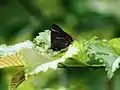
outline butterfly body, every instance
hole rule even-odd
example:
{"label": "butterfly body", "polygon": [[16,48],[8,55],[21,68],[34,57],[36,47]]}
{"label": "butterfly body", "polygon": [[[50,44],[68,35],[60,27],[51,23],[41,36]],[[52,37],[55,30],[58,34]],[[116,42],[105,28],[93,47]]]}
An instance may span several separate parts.
{"label": "butterfly body", "polygon": [[73,41],[73,38],[68,34],[61,29],[58,25],[54,24],[52,25],[51,34],[51,49],[54,51],[58,51],[65,48],[70,45]]}

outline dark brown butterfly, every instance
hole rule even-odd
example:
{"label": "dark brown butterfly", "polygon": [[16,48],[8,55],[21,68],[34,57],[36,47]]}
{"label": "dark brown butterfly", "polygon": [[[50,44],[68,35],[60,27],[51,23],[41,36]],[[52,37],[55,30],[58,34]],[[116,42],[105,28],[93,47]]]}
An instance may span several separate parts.
{"label": "dark brown butterfly", "polygon": [[54,24],[53,23],[51,30],[51,49],[55,51],[58,51],[65,48],[70,45],[73,41],[73,38],[68,34],[61,29],[58,25]]}

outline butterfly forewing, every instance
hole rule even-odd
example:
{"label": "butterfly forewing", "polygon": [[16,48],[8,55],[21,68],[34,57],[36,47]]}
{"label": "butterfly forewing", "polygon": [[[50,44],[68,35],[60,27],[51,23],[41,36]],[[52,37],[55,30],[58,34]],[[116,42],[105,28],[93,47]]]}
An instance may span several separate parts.
{"label": "butterfly forewing", "polygon": [[73,40],[73,38],[68,34],[61,29],[58,25],[54,24],[52,25],[51,34],[51,50],[52,48],[55,52],[56,51],[66,48],[68,45],[69,47],[69,43],[70,45]]}

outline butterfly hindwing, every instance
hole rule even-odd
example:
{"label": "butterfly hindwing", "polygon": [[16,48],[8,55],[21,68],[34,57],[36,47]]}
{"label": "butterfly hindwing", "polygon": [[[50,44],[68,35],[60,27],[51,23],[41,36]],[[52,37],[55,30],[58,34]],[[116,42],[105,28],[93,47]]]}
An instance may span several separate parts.
{"label": "butterfly hindwing", "polygon": [[69,43],[70,45],[73,40],[73,38],[68,34],[61,29],[58,25],[54,24],[52,25],[51,34],[51,50],[52,48],[55,52],[56,51],[66,48],[68,45],[69,47]]}

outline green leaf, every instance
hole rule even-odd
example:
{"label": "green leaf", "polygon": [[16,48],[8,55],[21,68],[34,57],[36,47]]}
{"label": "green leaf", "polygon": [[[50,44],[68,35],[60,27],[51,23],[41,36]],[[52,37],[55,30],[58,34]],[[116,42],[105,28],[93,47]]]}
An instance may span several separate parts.
{"label": "green leaf", "polygon": [[120,38],[114,38],[116,39],[109,40],[109,44],[113,47],[117,54],[120,55]]}
{"label": "green leaf", "polygon": [[[25,71],[26,77],[37,74],[41,72],[46,72],[50,69],[55,70],[59,67],[60,64],[67,67],[77,66],[82,67],[92,67],[97,68],[103,66],[105,66],[106,71],[107,69],[107,74],[109,79],[112,78],[113,75],[115,71],[119,68],[120,58],[120,39],[118,38],[110,40],[99,40],[98,38],[94,37],[90,39],[86,40],[79,40],[81,41],[74,40],[71,45],[64,49],[59,51],[54,51],[50,49],[51,45],[50,36],[51,31],[49,30],[45,30],[45,32],[42,32],[38,34],[40,35],[36,37],[33,42],[29,41],[24,42],[16,44],[12,46],[1,45],[0,48],[0,68],[4,68],[14,66],[18,66],[23,65]],[[16,61],[16,60],[22,62],[22,64],[20,63],[19,65]],[[12,78],[18,78],[16,77],[20,75],[17,75]],[[10,62],[9,64],[5,64],[3,63]],[[13,61],[15,61],[15,64],[13,64]]]}
{"label": "green leaf", "polygon": [[33,43],[30,41],[24,41],[26,42],[22,42],[11,46],[8,46],[4,44],[0,45],[0,57],[5,56],[16,53],[18,53],[21,49],[26,48],[33,48]]}
{"label": "green leaf", "polygon": [[11,90],[15,90],[24,80],[25,82],[26,77],[25,76],[25,70],[23,70],[25,69],[21,70],[14,74],[10,82],[9,90],[10,89]]}
{"label": "green leaf", "polygon": [[[33,42],[34,42],[34,46],[33,50],[36,51],[36,52],[41,54],[41,53],[45,54],[43,53],[47,53],[47,51],[51,50],[50,49],[51,43],[51,38],[50,40],[51,36],[51,31],[50,30],[46,30],[43,32],[39,33],[38,37],[37,35],[36,37]],[[48,53],[49,54],[49,51]]]}
{"label": "green leaf", "polygon": [[90,50],[92,54],[93,52],[95,59],[93,60],[98,60],[104,64],[102,65],[105,65],[107,72],[109,80],[113,75],[113,74],[118,67],[120,62],[119,61],[119,57],[116,53],[114,49],[109,45],[108,41],[107,41],[101,40],[103,41],[97,41],[90,46]]}
{"label": "green leaf", "polygon": [[[59,63],[64,63],[66,59],[67,60],[69,58],[70,58],[76,54],[78,53],[79,49],[78,49],[73,45],[75,44],[71,45],[70,45],[68,49],[64,55],[60,58],[47,63],[42,64],[36,67],[33,71],[28,74],[29,75],[33,75],[37,74],[41,72],[47,72],[48,70],[48,69],[52,68],[50,69],[56,70],[58,66]],[[47,60],[45,58],[42,60]],[[39,55],[41,55],[40,53]],[[45,56],[44,55],[44,57],[45,57]],[[40,58],[39,57],[39,59],[40,59]]]}

